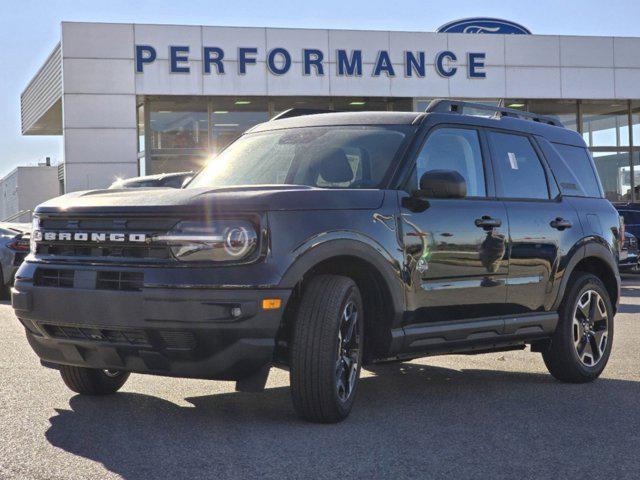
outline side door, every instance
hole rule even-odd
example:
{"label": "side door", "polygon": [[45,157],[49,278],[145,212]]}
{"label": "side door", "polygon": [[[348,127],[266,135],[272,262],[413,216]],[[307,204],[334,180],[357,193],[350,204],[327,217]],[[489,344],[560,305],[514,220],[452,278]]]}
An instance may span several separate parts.
{"label": "side door", "polygon": [[561,262],[570,249],[578,242],[581,236],[581,225],[576,211],[568,202],[563,200],[552,174],[534,139],[528,135],[492,130],[486,132],[490,147],[498,197],[502,199],[506,207],[509,221],[509,273],[507,281],[507,309],[514,314],[548,310],[554,300],[554,285],[561,280]]}
{"label": "side door", "polygon": [[[400,232],[405,263],[404,270],[408,284],[407,301],[409,312],[407,324],[478,318],[498,314],[506,299],[506,282],[508,267],[506,256],[508,227],[506,210],[502,202],[496,200],[487,149],[482,146],[480,130],[460,125],[435,127],[429,133],[414,160],[409,182],[401,196],[400,207]],[[417,200],[408,193],[418,188],[420,178],[427,170],[455,170],[465,178],[468,196],[462,199],[422,198]]]}

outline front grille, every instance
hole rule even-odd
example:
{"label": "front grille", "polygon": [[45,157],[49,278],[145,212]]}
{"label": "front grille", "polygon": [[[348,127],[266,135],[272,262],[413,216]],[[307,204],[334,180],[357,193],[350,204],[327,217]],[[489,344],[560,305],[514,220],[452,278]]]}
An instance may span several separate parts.
{"label": "front grille", "polygon": [[[50,241],[43,240],[38,242],[37,255],[47,257],[58,257],[92,259],[99,259],[106,262],[141,261],[165,261],[173,259],[170,250],[167,246],[122,242]],[[143,233],[149,235],[168,233],[180,220],[176,218],[131,218],[111,217],[107,218],[73,217],[58,218],[54,217],[43,217],[39,223],[43,233],[49,231],[74,233],[78,232],[89,233]]]}
{"label": "front grille", "polygon": [[165,348],[173,350],[193,350],[196,346],[196,337],[191,331],[174,331],[164,330],[159,332],[164,343]]}
{"label": "front grille", "polygon": [[140,329],[130,329],[124,330],[84,327],[69,325],[63,325],[41,324],[49,336],[56,338],[72,340],[81,340],[112,343],[147,347],[151,346],[145,332]]}
{"label": "front grille", "polygon": [[139,272],[104,271],[99,271],[97,276],[96,289],[106,290],[140,291],[143,285],[144,277],[143,273]]}
{"label": "front grille", "polygon": [[[142,290],[144,282],[144,274],[141,272],[117,271],[89,271],[85,270],[77,271],[69,269],[37,268],[34,279],[34,285],[44,287],[93,289],[104,290],[135,291]],[[76,281],[77,273],[82,276]]]}
{"label": "front grille", "polygon": [[154,349],[172,351],[192,352],[197,348],[197,342],[196,335],[190,331],[161,330],[147,333],[144,329],[124,329],[93,327],[74,325],[63,325],[40,323],[40,327],[50,336],[57,339],[85,341]]}
{"label": "front grille", "polygon": [[64,288],[73,288],[74,284],[74,270],[38,268],[35,274],[34,283],[37,286]]}
{"label": "front grille", "polygon": [[168,247],[134,246],[92,246],[73,244],[50,244],[44,243],[39,244],[37,252],[39,255],[52,256],[77,257],[94,257],[117,260],[124,259],[144,259],[167,260],[172,258]]}

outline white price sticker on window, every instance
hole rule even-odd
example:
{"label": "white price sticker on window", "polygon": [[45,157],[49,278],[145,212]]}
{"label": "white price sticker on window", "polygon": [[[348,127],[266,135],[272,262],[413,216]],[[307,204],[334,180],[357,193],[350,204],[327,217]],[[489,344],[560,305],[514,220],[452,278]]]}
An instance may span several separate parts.
{"label": "white price sticker on window", "polygon": [[518,166],[517,159],[515,153],[511,152],[509,152],[507,153],[510,165],[513,170],[518,170]]}

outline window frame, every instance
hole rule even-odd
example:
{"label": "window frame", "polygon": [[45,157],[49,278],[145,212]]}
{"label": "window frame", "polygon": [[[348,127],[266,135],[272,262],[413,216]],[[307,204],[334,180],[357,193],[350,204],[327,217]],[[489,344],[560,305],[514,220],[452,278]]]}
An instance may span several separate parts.
{"label": "window frame", "polygon": [[495,190],[495,183],[493,175],[493,168],[489,159],[490,153],[482,127],[474,124],[460,123],[439,123],[432,126],[424,131],[420,138],[417,139],[413,151],[404,168],[406,172],[405,177],[400,183],[400,190],[404,191],[409,194],[413,193],[409,187],[412,177],[417,174],[417,161],[422,151],[430,137],[437,131],[443,129],[453,129],[472,130],[477,133],[480,151],[485,189],[485,196],[466,196],[457,200],[484,201],[491,199],[496,199]]}
{"label": "window frame", "polygon": [[[493,166],[496,195],[499,200],[506,201],[545,202],[557,202],[562,195],[552,171],[544,154],[533,135],[524,132],[494,128],[484,128],[486,136],[487,145],[491,153],[490,157]],[[547,198],[509,197],[505,195],[502,183],[502,179],[499,168],[497,153],[493,147],[490,137],[491,132],[523,137],[527,139],[537,157],[543,172],[547,189]],[[552,196],[551,180],[555,181],[555,189],[556,195]]]}

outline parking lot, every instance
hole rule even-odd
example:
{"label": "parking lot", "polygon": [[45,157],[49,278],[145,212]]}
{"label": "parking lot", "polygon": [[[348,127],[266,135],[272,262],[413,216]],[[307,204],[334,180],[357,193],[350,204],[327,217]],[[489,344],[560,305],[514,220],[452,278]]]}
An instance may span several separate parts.
{"label": "parking lot", "polygon": [[548,375],[540,356],[526,351],[473,356],[434,357],[408,363],[377,366],[365,372],[356,406],[350,418],[338,425],[306,424],[295,417],[290,403],[287,372],[273,370],[264,394],[236,393],[232,383],[133,376],[119,394],[104,398],[79,397],[66,389],[56,371],[41,368],[8,304],[0,304],[0,479],[63,479],[256,478],[536,478],[638,478],[640,467],[640,278],[625,278],[620,312],[616,318],[614,346],[611,360],[601,379],[589,385],[563,385]]}

